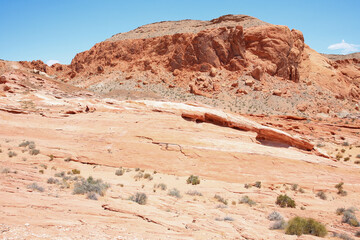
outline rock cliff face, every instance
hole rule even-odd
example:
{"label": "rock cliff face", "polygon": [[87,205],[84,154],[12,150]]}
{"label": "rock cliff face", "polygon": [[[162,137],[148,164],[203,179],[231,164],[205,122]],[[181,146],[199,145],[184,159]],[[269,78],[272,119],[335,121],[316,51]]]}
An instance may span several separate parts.
{"label": "rock cliff face", "polygon": [[177,69],[193,71],[209,71],[211,67],[224,68],[230,71],[242,71],[261,66],[261,70],[272,76],[276,76],[295,81],[299,81],[299,74],[298,67],[304,47],[304,39],[302,33],[296,30],[291,31],[285,26],[265,25],[244,30],[242,26],[232,27],[226,27],[204,30],[195,34],[191,33],[182,33],[162,36],[154,38],[123,40],[112,42],[108,41],[97,44],[88,51],[77,54],[69,66],[68,75],[72,78],[81,75],[91,75],[111,71],[115,69],[123,71],[142,70],[152,70],[154,66],[161,66],[169,71]]}

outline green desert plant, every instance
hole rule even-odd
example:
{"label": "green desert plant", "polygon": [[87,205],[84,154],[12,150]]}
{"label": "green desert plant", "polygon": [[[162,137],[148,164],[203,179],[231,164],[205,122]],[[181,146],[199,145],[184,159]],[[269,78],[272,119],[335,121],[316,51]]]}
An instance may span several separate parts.
{"label": "green desert plant", "polygon": [[145,205],[147,202],[147,195],[144,193],[138,193],[140,192],[136,193],[137,194],[133,195],[129,198],[130,200],[135,202],[141,205]]}
{"label": "green desert plant", "polygon": [[346,196],[347,194],[347,193],[343,188],[344,183],[342,182],[341,182],[337,184],[336,183],[335,188],[339,191],[336,193],[342,196]]}
{"label": "green desert plant", "polygon": [[195,185],[200,184],[200,180],[198,176],[191,175],[187,180],[187,184],[190,184]]}
{"label": "green desert plant", "polygon": [[239,203],[244,204],[248,204],[250,206],[256,205],[256,202],[251,199],[246,195],[245,196],[244,195],[240,201],[239,199]]}
{"label": "green desert plant", "polygon": [[327,200],[327,196],[326,195],[323,191],[318,191],[320,192],[317,192],[316,196],[323,200]]}
{"label": "green desert plant", "polygon": [[291,208],[295,208],[296,206],[295,201],[285,194],[286,195],[280,195],[277,197],[276,204],[283,208],[287,207]]}
{"label": "green desert plant", "polygon": [[214,197],[217,201],[223,203],[225,205],[229,204],[228,203],[228,201],[219,195],[215,194]]}
{"label": "green desert plant", "polygon": [[295,217],[289,221],[285,231],[286,234],[299,236],[303,234],[307,234],[316,236],[320,237],[324,237],[327,233],[326,227],[322,224],[314,219],[308,218]]}
{"label": "green desert plant", "polygon": [[105,183],[100,179],[96,179],[96,180],[91,176],[86,179],[81,179],[81,181],[76,182],[74,186],[73,193],[74,194],[84,194],[92,192],[99,194],[100,196],[104,196],[106,191],[110,186],[109,184]]}

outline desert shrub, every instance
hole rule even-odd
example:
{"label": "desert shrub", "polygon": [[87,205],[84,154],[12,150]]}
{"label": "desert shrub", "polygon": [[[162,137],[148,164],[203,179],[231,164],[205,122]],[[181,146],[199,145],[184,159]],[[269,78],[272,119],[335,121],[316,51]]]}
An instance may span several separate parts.
{"label": "desert shrub", "polygon": [[280,195],[277,197],[276,204],[283,208],[287,207],[294,208],[296,207],[295,201],[285,194],[286,195]]}
{"label": "desert shrub", "polygon": [[76,169],[72,169],[72,174],[80,174],[80,170]]}
{"label": "desert shrub", "polygon": [[342,196],[346,196],[347,194],[347,193],[344,189],[343,191],[343,187],[344,183],[342,182],[341,182],[337,184],[336,183],[335,188],[337,188],[338,192],[336,193]]}
{"label": "desert shrub", "polygon": [[244,187],[247,189],[251,188],[252,186],[252,185],[247,183],[243,185],[245,186]]}
{"label": "desert shrub", "polygon": [[44,174],[44,170],[42,168],[40,171],[39,169],[39,173]]}
{"label": "desert shrub", "polygon": [[198,190],[188,190],[190,191],[186,192],[187,195],[194,196],[202,196],[202,193],[197,191]]}
{"label": "desert shrub", "polygon": [[54,157],[54,155],[52,153],[50,156],[49,154],[49,159],[50,157],[49,161],[53,161]]}
{"label": "desert shrub", "polygon": [[167,189],[167,185],[163,183],[158,184],[156,185],[155,183],[154,187],[156,188],[160,188],[162,190],[166,190]]}
{"label": "desert shrub", "polygon": [[336,213],[338,215],[342,215],[344,213],[345,209],[346,208],[337,208]]}
{"label": "desert shrub", "polygon": [[64,177],[65,176],[65,172],[63,170],[62,172],[56,173],[53,175],[56,177]]}
{"label": "desert shrub", "polygon": [[350,160],[350,157],[345,157],[344,160],[346,162]]}
{"label": "desert shrub", "polygon": [[139,168],[135,168],[135,171],[139,171],[141,169]]}
{"label": "desert shrub", "polygon": [[13,151],[9,151],[8,153],[8,157],[11,158],[17,156],[17,153]]}
{"label": "desert shrub", "polygon": [[135,180],[141,180],[139,179],[143,178],[144,174],[142,172],[138,172],[134,177]]}
{"label": "desert shrub", "polygon": [[360,231],[357,231],[355,234],[356,237],[360,237]]}
{"label": "desert shrub", "polygon": [[175,188],[174,188],[170,190],[169,189],[168,195],[171,196],[178,198],[181,198],[181,195],[179,190]]}
{"label": "desert shrub", "polygon": [[303,234],[308,234],[321,237],[324,237],[327,233],[326,227],[322,224],[313,219],[310,218],[306,219],[308,218],[295,217],[289,221],[285,231],[286,234],[299,236]]}
{"label": "desert shrub", "polygon": [[271,221],[276,221],[283,220],[283,219],[282,215],[278,212],[277,211],[273,211],[273,212],[269,214],[268,219]]}
{"label": "desert shrub", "polygon": [[36,149],[31,149],[29,152],[30,155],[38,155],[40,152],[40,150]]}
{"label": "desert shrub", "polygon": [[121,168],[120,168],[116,170],[115,173],[116,176],[122,176],[123,175],[125,171]]}
{"label": "desert shrub", "polygon": [[244,204],[248,204],[250,206],[256,205],[256,202],[251,199],[246,195],[245,196],[244,195],[240,201],[239,199],[239,203]]}
{"label": "desert shrub", "polygon": [[295,191],[298,189],[298,184],[292,184],[291,188],[294,192]]}
{"label": "desert shrub", "polygon": [[301,193],[305,193],[305,190],[302,188],[300,188],[299,191]]}
{"label": "desert shrub", "polygon": [[44,188],[40,186],[35,182],[27,186],[28,190],[29,189],[35,190],[40,192],[44,192]]}
{"label": "desert shrub", "polygon": [[130,199],[130,200],[135,202],[141,205],[145,205],[147,202],[147,195],[144,193],[138,193],[140,192],[136,193],[136,194],[131,196]]}
{"label": "desert shrub", "polygon": [[228,203],[228,201],[219,195],[215,194],[214,197],[217,201],[223,203],[225,205],[229,204]]}
{"label": "desert shrub", "polygon": [[270,227],[271,230],[284,229],[285,229],[286,225],[286,222],[282,219],[283,220],[278,220],[273,223]]}
{"label": "desert shrub", "polygon": [[320,192],[317,192],[316,196],[323,200],[327,200],[327,196],[326,195],[323,191],[318,191]]}
{"label": "desert shrub", "polygon": [[105,183],[100,179],[95,180],[94,178],[90,176],[88,179],[81,179],[81,181],[80,182],[76,182],[74,187],[73,194],[83,194],[93,192],[98,194],[103,197],[106,191],[110,186],[109,184]]}
{"label": "desert shrub", "polygon": [[359,153],[356,157],[356,158],[360,158],[360,154]]}
{"label": "desert shrub", "polygon": [[24,141],[18,145],[20,146],[18,147],[26,147],[31,144],[34,145],[34,142],[32,141]]}
{"label": "desert shrub", "polygon": [[261,181],[256,181],[254,185],[256,188],[261,188]]}
{"label": "desert shrub", "polygon": [[225,216],[223,220],[226,221],[234,221],[234,219],[232,217],[228,216],[226,216],[226,218]]}
{"label": "desert shrub", "polygon": [[339,238],[343,240],[355,240],[353,238],[348,235],[344,233],[339,234],[335,233],[334,236],[335,237]]}
{"label": "desert shrub", "polygon": [[358,160],[354,161],[355,164],[360,164],[360,161]]}
{"label": "desert shrub", "polygon": [[152,174],[146,173],[144,175],[144,179],[147,179],[151,181],[153,178],[151,175]]}
{"label": "desert shrub", "polygon": [[70,159],[72,158],[68,157],[63,160],[66,162],[70,162],[72,160]]}
{"label": "desert shrub", "polygon": [[96,193],[92,192],[90,192],[88,193],[86,198],[92,200],[98,200]]}
{"label": "desert shrub", "polygon": [[59,183],[59,180],[55,178],[50,177],[47,181],[48,184],[55,184]]}
{"label": "desert shrub", "polygon": [[343,142],[342,146],[348,146],[351,145],[347,142]]}
{"label": "desert shrub", "polygon": [[198,176],[191,175],[187,180],[187,184],[190,184],[195,185],[200,184],[200,180]]}
{"label": "desert shrub", "polygon": [[352,226],[356,227],[360,226],[360,224],[355,215],[353,210],[352,209],[348,209],[343,212],[342,222],[345,223],[347,223]]}
{"label": "desert shrub", "polygon": [[9,168],[6,168],[2,169],[1,173],[7,174],[12,172],[10,170]]}

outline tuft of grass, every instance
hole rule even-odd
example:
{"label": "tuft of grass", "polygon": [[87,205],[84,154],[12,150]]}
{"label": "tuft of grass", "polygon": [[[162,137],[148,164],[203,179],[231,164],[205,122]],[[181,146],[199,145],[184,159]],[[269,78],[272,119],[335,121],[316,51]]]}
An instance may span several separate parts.
{"label": "tuft of grass", "polygon": [[17,156],[17,153],[13,151],[9,151],[8,153],[8,157],[11,158]]}
{"label": "tuft of grass", "polygon": [[187,195],[194,196],[202,196],[202,193],[196,190],[188,190],[190,191],[186,192]]}
{"label": "tuft of grass", "polygon": [[10,169],[9,168],[5,168],[3,169],[2,169],[1,173],[6,174],[11,173]]}
{"label": "tuft of grass", "polygon": [[40,186],[35,182],[27,186],[28,190],[29,189],[35,190],[40,192],[44,192],[44,188]]}
{"label": "tuft of grass", "polygon": [[133,195],[129,198],[130,200],[135,202],[141,205],[145,205],[147,203],[147,199],[148,199],[146,194],[144,193],[138,193],[140,192],[136,193],[137,194]]}
{"label": "tuft of grass", "polygon": [[256,181],[254,185],[256,188],[261,188],[261,181]]}
{"label": "tuft of grass", "polygon": [[232,217],[228,216],[226,216],[226,218],[225,216],[223,220],[226,221],[234,221],[234,219]]}
{"label": "tuft of grass", "polygon": [[240,201],[239,199],[239,203],[244,204],[248,204],[250,206],[256,205],[256,202],[251,199],[246,195],[245,196],[244,195]]}
{"label": "tuft of grass", "polygon": [[75,183],[74,189],[73,190],[73,194],[84,194],[92,192],[99,194],[100,196],[104,196],[106,192],[106,190],[111,186],[107,183],[105,183],[100,179],[96,179],[96,180],[91,176],[87,178],[89,179],[81,179],[81,181]]}
{"label": "tuft of grass", "polygon": [[225,199],[219,195],[215,194],[214,197],[217,201],[223,203],[224,205],[228,205],[228,200]]}
{"label": "tuft of grass", "polygon": [[268,219],[271,221],[276,221],[283,220],[283,219],[282,215],[278,212],[276,211],[274,211],[268,215]]}
{"label": "tuft of grass", "polygon": [[159,188],[164,191],[165,190],[167,189],[167,185],[163,183],[159,183],[161,184],[156,184],[158,185],[154,184],[154,188]]}
{"label": "tuft of grass", "polygon": [[334,237],[344,240],[354,240],[353,238],[348,235],[344,233],[339,234],[335,232],[333,233],[333,237]]}
{"label": "tuft of grass", "polygon": [[285,194],[286,195],[280,195],[277,197],[276,204],[283,208],[287,207],[291,208],[295,208],[296,206],[295,201]]}
{"label": "tuft of grass", "polygon": [[337,208],[336,213],[337,215],[341,215],[345,212],[345,208],[341,207],[343,208]]}
{"label": "tuft of grass", "polygon": [[169,196],[173,196],[177,198],[181,198],[181,195],[179,190],[175,188],[174,188],[170,190],[169,190],[168,194]]}
{"label": "tuft of grass", "polygon": [[125,172],[124,169],[120,168],[116,170],[115,173],[116,176],[122,176],[124,173]]}
{"label": "tuft of grass", "polygon": [[198,176],[191,175],[187,180],[187,184],[190,184],[195,185],[200,184],[200,180]]}
{"label": "tuft of grass", "polygon": [[144,174],[144,179],[148,179],[149,181],[153,180],[153,176],[152,178],[151,174],[147,173]]}
{"label": "tuft of grass", "polygon": [[47,181],[48,184],[58,184],[59,182],[59,180],[55,178],[50,177]]}
{"label": "tuft of grass", "polygon": [[326,227],[321,223],[311,218],[307,218],[295,217],[289,221],[285,231],[286,234],[299,236],[303,234],[307,234],[316,236],[320,237],[324,237],[327,233]]}
{"label": "tuft of grass", "polygon": [[90,192],[88,193],[86,198],[92,200],[98,200],[97,194],[93,192]]}
{"label": "tuft of grass", "polygon": [[327,196],[326,195],[323,191],[318,191],[320,192],[317,192],[316,196],[323,200],[327,200]]}
{"label": "tuft of grass", "polygon": [[286,222],[282,219],[283,220],[278,220],[273,223],[270,227],[271,230],[275,230],[279,229],[283,230],[281,229],[285,229],[286,225]]}
{"label": "tuft of grass", "polygon": [[244,187],[247,189],[251,188],[252,186],[252,185],[247,183],[243,185],[245,186]]}
{"label": "tuft of grass", "polygon": [[346,210],[343,213],[342,221],[343,223],[347,223],[352,226],[357,227],[359,227],[360,225],[360,224],[356,217],[354,213],[354,210],[350,208]]}
{"label": "tuft of grass", "polygon": [[337,194],[342,196],[346,196],[347,194],[347,193],[343,188],[344,183],[342,182],[341,182],[337,184],[336,183],[335,187],[338,191]]}
{"label": "tuft of grass", "polygon": [[38,155],[40,152],[40,150],[36,149],[30,149],[29,154],[32,155]]}

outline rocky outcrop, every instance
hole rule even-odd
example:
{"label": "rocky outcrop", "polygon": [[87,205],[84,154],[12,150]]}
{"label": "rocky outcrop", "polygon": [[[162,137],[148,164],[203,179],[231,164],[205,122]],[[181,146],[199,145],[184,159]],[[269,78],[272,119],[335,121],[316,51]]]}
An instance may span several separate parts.
{"label": "rocky outcrop", "polygon": [[297,30],[289,30],[287,26],[272,25],[270,26],[263,26],[247,29],[244,34],[244,38],[247,52],[249,52],[250,58],[262,65],[266,72],[271,75],[274,76],[274,75],[298,82],[300,77],[299,75],[298,66],[301,60],[301,55],[304,49],[304,38],[302,33]]}
{"label": "rocky outcrop", "polygon": [[224,27],[208,29],[195,33],[179,33],[172,35],[166,35],[153,38],[139,39],[128,39],[116,41],[107,41],[99,43],[89,50],[76,55],[69,66],[62,69],[58,66],[51,67],[52,70],[64,71],[72,78],[84,75],[100,74],[115,70],[126,71],[146,71],[157,72],[153,69],[161,67],[167,71],[173,72],[175,77],[180,74],[179,70],[207,72],[212,76],[216,76],[216,69],[224,68],[230,71],[243,71],[249,68],[253,69],[251,75],[258,80],[262,79],[265,73],[298,82],[300,77],[298,67],[304,46],[304,39],[302,33],[296,30],[291,31],[285,26],[265,25],[244,29],[241,25],[234,27]]}
{"label": "rocky outcrop", "polygon": [[206,122],[215,124],[220,126],[229,127],[246,131],[252,131],[257,133],[257,139],[270,141],[284,144],[308,151],[313,150],[314,146],[312,143],[305,139],[293,136],[283,131],[265,126],[238,115],[223,112],[223,111],[200,106],[196,106],[180,103],[161,102],[149,101],[143,100],[145,101],[129,102],[138,104],[141,106],[146,106],[146,108],[155,110],[156,111],[160,111],[173,112],[182,116],[183,118],[193,120],[199,122]]}

